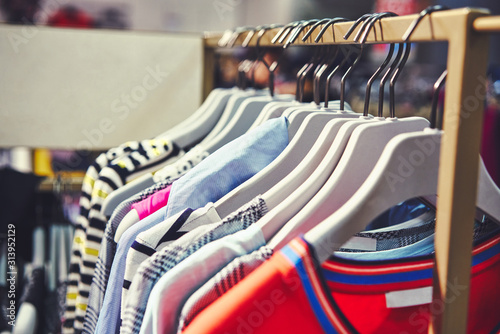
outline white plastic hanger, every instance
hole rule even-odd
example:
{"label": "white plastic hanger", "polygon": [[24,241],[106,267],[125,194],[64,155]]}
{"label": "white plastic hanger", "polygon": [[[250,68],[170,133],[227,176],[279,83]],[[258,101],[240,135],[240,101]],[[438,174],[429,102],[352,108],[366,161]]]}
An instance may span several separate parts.
{"label": "white plastic hanger", "polygon": [[219,120],[215,125],[208,135],[203,139],[201,143],[207,143],[220,133],[226,126],[234,116],[241,105],[247,98],[261,96],[269,94],[264,90],[246,89],[248,90],[239,90],[232,95],[229,99],[227,103],[226,107]]}
{"label": "white plastic hanger", "polygon": [[[155,184],[155,180],[152,173],[147,173],[119,188],[114,191],[105,199],[101,208],[101,212],[107,217],[111,216],[114,210],[121,202],[143,190]],[[222,114],[217,123],[210,133],[205,138],[202,142],[202,144],[212,137],[214,137],[223,129],[227,122],[231,119],[238,108],[245,99],[263,94],[264,92],[252,90],[244,91],[231,89],[229,94],[225,95],[225,102]],[[169,166],[173,161],[169,160],[164,165]]]}
{"label": "white plastic hanger", "polygon": [[[215,208],[221,217],[225,217],[232,212],[258,195],[267,191],[290,173],[295,168],[301,163],[305,165],[309,162],[307,158],[309,152],[322,132],[327,126],[332,119],[339,120],[346,120],[350,118],[359,117],[353,113],[337,113],[329,112],[327,113],[317,113],[308,115],[301,124],[295,136],[280,155],[261,171],[241,185],[226,195],[215,203]],[[327,128],[328,137],[331,137],[335,130],[329,127]],[[290,120],[289,130],[293,122],[301,121],[300,119]],[[337,123],[339,128],[342,121]]]}
{"label": "white plastic hanger", "polygon": [[[389,142],[370,176],[354,195],[337,211],[307,233],[305,237],[312,244],[316,251],[320,262],[328,258],[334,250],[351,236],[364,228],[376,216],[401,201],[416,197],[435,194],[437,190],[437,178],[438,174],[441,130],[427,129],[423,132],[399,135]],[[477,207],[498,222],[500,218],[500,211],[497,206],[500,201],[500,190],[492,181],[481,159],[479,177]]]}
{"label": "white plastic hanger", "polygon": [[144,175],[143,175],[136,179],[119,188],[114,191],[105,199],[101,208],[101,212],[107,217],[111,216],[115,208],[122,202],[130,197],[151,186],[155,184],[153,177],[153,174],[149,173]]}
{"label": "white plastic hanger", "polygon": [[[171,129],[160,135],[156,138],[167,138],[169,139],[176,138],[176,143],[183,148],[188,146],[192,146],[192,143],[196,143],[209,133],[220,117],[230,96],[238,89],[234,88],[229,89],[225,88],[217,88],[212,90],[200,107],[189,117]],[[184,140],[182,137],[190,137]]]}
{"label": "white plastic hanger", "polygon": [[[272,247],[278,247],[289,241],[292,235],[296,235],[296,231],[304,224],[317,224],[345,203],[359,187],[370,173],[387,143],[398,134],[422,130],[428,126],[428,121],[419,117],[412,117],[401,119],[393,117],[386,119],[378,117],[376,121],[358,126],[352,134],[340,161],[324,185],[320,184],[321,189],[318,188],[318,180],[310,178],[301,186],[299,191],[292,193],[290,201],[292,205],[283,208],[277,219],[268,221],[264,220],[261,224],[265,238],[269,241],[278,230],[280,231],[269,244]],[[391,93],[401,69],[404,65],[409,54],[409,45],[407,45],[403,56],[403,48],[399,49],[396,58],[398,66],[389,68],[381,81],[381,88],[391,73]],[[318,191],[297,214],[293,206],[309,198],[305,193],[311,194],[314,190]],[[391,113],[393,109],[394,102],[391,97]],[[292,198],[297,200],[292,202]]]}
{"label": "white plastic hanger", "polygon": [[[317,107],[316,104],[299,104],[299,108],[294,107],[286,109],[284,113],[290,114],[289,137],[293,137],[288,146],[272,163],[252,178],[219,200],[215,205],[218,212],[221,216],[225,216],[256,196],[265,192],[279,203],[285,197],[279,197],[289,190],[293,192],[305,179],[303,174],[298,173],[294,170],[294,176],[287,174],[302,161],[300,167],[306,174],[307,168],[312,171],[321,160],[340,127],[344,122],[338,121],[322,135],[318,136],[328,120],[335,119],[359,118],[359,114],[355,114],[349,111],[345,112]],[[312,150],[312,155],[308,155],[302,159],[313,145],[315,138],[319,139]],[[279,186],[272,187],[285,176],[286,180],[279,182]],[[344,146],[339,145],[339,157]],[[271,205],[267,202],[269,208],[274,208],[272,200]],[[350,132],[344,136],[346,143]],[[301,124],[307,116],[308,122]],[[372,119],[369,117],[363,118],[361,120]],[[318,112],[326,109],[329,112]],[[293,136],[297,133],[297,139]]]}
{"label": "white plastic hanger", "polygon": [[[367,122],[373,121],[372,117],[364,117],[364,119],[339,119],[331,121],[326,125],[313,147],[300,164],[288,175],[272,188],[261,195],[270,211],[257,222],[263,230],[269,228],[265,226],[277,226],[273,232],[274,234],[287,221],[293,217],[317,192],[331,175],[344,151],[350,136],[356,127]],[[303,186],[307,182],[307,186]]]}
{"label": "white plastic hanger", "polygon": [[266,121],[273,118],[277,118],[281,116],[284,110],[290,107],[301,105],[301,103],[297,101],[284,101],[286,102],[279,101],[269,102],[271,103],[266,104],[257,118],[250,127],[248,131],[249,131],[264,123]]}
{"label": "white plastic hanger", "polygon": [[[385,146],[390,140],[398,134],[422,130],[428,126],[428,121],[419,117],[408,117],[410,118],[380,120],[360,125],[353,131],[345,150],[335,169],[321,189],[312,187],[318,182],[310,177],[299,189],[314,189],[318,191],[301,210],[291,218],[289,222],[281,221],[263,227],[264,236],[269,239],[279,229],[279,225],[284,226],[273,240],[271,248],[277,244],[287,243],[289,236],[296,234],[295,230],[304,224],[316,224],[323,220],[344,204],[367,178],[373,168]],[[292,197],[300,196],[299,192],[295,192]]]}
{"label": "white plastic hanger", "polygon": [[285,94],[273,97],[269,96],[265,96],[250,98],[246,99],[241,105],[234,116],[221,132],[207,144],[203,143],[206,151],[212,153],[224,145],[242,135],[247,131],[258,116],[266,104],[272,101],[280,100],[283,101],[292,101],[293,97],[294,96]]}
{"label": "white plastic hanger", "polygon": [[[297,80],[295,100],[288,102],[272,102],[265,106],[260,114],[252,125],[249,130],[250,130],[260,125],[266,121],[270,119],[279,117],[283,115],[283,112],[289,108],[300,108],[304,106],[309,106],[313,107],[315,105],[312,103],[303,103],[303,90],[302,86],[307,75],[313,68],[318,58],[316,54],[311,61],[307,63],[298,71],[297,76]],[[285,34],[282,38],[286,37]]]}
{"label": "white plastic hanger", "polygon": [[332,108],[324,108],[318,107],[314,109],[309,106],[306,106],[298,108],[289,108],[283,112],[283,116],[287,117],[289,121],[288,131],[290,140],[294,138],[295,135],[298,131],[302,123],[308,115],[315,114],[333,114],[337,117],[357,118],[362,115],[358,113],[353,113],[350,106],[348,105],[346,110],[338,110],[338,106],[340,103],[340,101],[333,101],[332,105],[331,103]]}
{"label": "white plastic hanger", "polygon": [[217,115],[217,110],[216,105],[226,96],[231,94],[234,90],[232,89],[220,88],[216,88],[211,91],[207,97],[194,113],[186,119],[172,128],[161,134],[155,137],[159,139],[166,138],[171,138],[170,135],[175,135],[179,133],[185,132],[186,127],[190,127],[191,129],[201,127],[202,129],[204,125],[202,124],[201,120],[209,121],[215,117],[215,123],[220,115],[221,114]]}

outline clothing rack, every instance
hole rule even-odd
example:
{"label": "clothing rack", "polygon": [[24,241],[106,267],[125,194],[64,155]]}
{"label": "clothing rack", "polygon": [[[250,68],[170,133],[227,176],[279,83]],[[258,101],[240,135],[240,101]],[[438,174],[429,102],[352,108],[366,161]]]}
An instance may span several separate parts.
{"label": "clothing rack", "polygon": [[[443,134],[441,145],[438,184],[437,220],[435,236],[435,259],[433,289],[434,314],[429,329],[429,333],[466,333],[469,295],[473,224],[474,220],[478,179],[479,153],[483,115],[483,104],[485,89],[484,80],[486,73],[489,42],[489,32],[500,32],[500,16],[489,16],[488,10],[471,8],[463,8],[432,13],[424,17],[409,39],[410,42],[448,41],[448,54],[447,63],[448,75],[444,107]],[[418,18],[418,14],[380,19],[368,36],[366,43],[398,43],[405,42],[403,37],[409,26]],[[319,45],[354,44],[354,38],[361,25],[357,27],[347,40],[342,38],[354,22],[337,23],[330,26],[318,43],[314,43],[314,33],[305,41],[301,40],[310,27],[305,28],[292,45]],[[213,84],[213,73],[214,55],[222,34],[207,34],[205,38],[204,57],[205,66],[204,81],[204,93],[209,92]],[[259,41],[260,47],[279,47],[284,44],[270,42],[280,29],[276,28],[267,30]],[[250,32],[242,32],[233,46],[240,46]],[[247,45],[254,48],[257,44],[257,32]],[[458,286],[466,286],[467,290],[456,290]]]}

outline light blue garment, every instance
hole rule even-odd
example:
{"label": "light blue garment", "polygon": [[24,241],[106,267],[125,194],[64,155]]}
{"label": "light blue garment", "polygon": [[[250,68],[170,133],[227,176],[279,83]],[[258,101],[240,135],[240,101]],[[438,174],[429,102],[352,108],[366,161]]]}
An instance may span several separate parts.
{"label": "light blue garment", "polygon": [[288,122],[284,116],[266,121],[261,125],[225,145],[213,153],[178,180],[173,183],[166,210],[166,219],[188,207],[194,210],[204,206],[210,202],[215,202],[264,168],[278,156],[288,144]]}
{"label": "light blue garment", "polygon": [[97,326],[95,333],[100,334],[106,334],[119,333],[120,325],[121,299],[127,254],[131,246],[138,234],[154,226],[163,221],[164,212],[157,211],[132,226],[124,232],[119,241],[116,253],[114,258],[104,299],[103,306],[99,315]]}

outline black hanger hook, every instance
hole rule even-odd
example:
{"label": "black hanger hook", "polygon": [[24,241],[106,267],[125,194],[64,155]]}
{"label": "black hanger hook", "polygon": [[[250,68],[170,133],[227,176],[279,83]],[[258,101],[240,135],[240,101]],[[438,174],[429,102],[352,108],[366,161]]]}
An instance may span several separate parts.
{"label": "black hanger hook", "polygon": [[276,40],[280,43],[283,43],[287,36],[292,32],[293,32],[295,28],[306,21],[304,20],[299,20],[301,21],[296,21],[292,23],[289,27],[285,29],[282,35]]}
{"label": "black hanger hook", "polygon": [[259,61],[262,62],[269,72],[269,82],[268,84],[271,96],[274,96],[274,72],[278,66],[279,64],[278,60],[275,61],[271,64],[269,64],[265,61],[263,52],[260,52],[260,41],[261,39],[268,30],[273,29],[278,27],[278,25],[271,25],[263,27],[262,27],[258,34],[258,37],[256,43],[256,47],[258,58]]}
{"label": "black hanger hook", "polygon": [[299,35],[306,27],[318,22],[320,20],[315,19],[311,19],[313,20],[306,21],[294,29],[293,33],[292,34],[287,41],[283,46],[283,48],[287,48],[290,44],[293,44]]}
{"label": "black hanger hook", "polygon": [[411,43],[404,43],[403,47],[404,45],[405,51],[403,57],[398,64],[391,78],[390,83],[390,117],[393,118],[395,117],[395,84],[402,70],[406,64],[408,58],[411,50]]}
{"label": "black hanger hook", "polygon": [[395,69],[396,64],[398,64],[402,58],[403,54],[403,49],[404,43],[398,43],[398,50],[396,55],[393,61],[390,65],[386,72],[384,74],[380,81],[379,90],[379,100],[378,113],[378,117],[383,117],[384,92],[384,90],[385,84],[389,77],[393,72]]}
{"label": "black hanger hook", "polygon": [[[360,39],[366,41],[367,38],[369,33],[373,27],[376,22],[385,17],[389,17],[398,16],[398,15],[392,12],[381,12],[383,13],[378,13],[373,16],[366,21],[363,26],[365,29],[361,28],[358,32],[354,39],[355,41],[359,41]],[[369,26],[368,30],[366,27]]]}
{"label": "black hanger hook", "polygon": [[324,73],[330,68],[337,57],[340,48],[333,46],[329,49],[334,51],[332,56],[328,57],[328,61],[323,64],[316,73],[313,82],[313,98],[315,103],[319,108],[320,104],[320,85],[323,78]]}
{"label": "black hanger hook", "polygon": [[306,41],[309,37],[315,30],[317,27],[333,19],[327,18],[320,20],[313,25],[305,34],[302,38],[302,41]]}
{"label": "black hanger hook", "polygon": [[368,14],[364,14],[356,20],[352,26],[351,26],[343,37],[345,40],[349,38],[349,37],[358,25],[362,22],[368,18],[372,17],[375,14],[371,13],[366,13]]}
{"label": "black hanger hook", "polygon": [[441,129],[442,127],[442,114],[441,117],[440,124],[437,124],[437,113],[439,97],[439,94],[446,81],[447,74],[447,70],[445,70],[440,76],[433,86],[433,93],[431,109],[430,120],[430,128],[437,128]]}
{"label": "black hanger hook", "polygon": [[403,39],[406,43],[410,37],[411,36],[418,25],[425,16],[429,15],[434,12],[450,9],[446,6],[438,5],[433,5],[435,6],[430,6],[420,12],[418,18],[412,22],[412,23],[407,30],[403,36]]}
{"label": "black hanger hook", "polygon": [[[324,25],[318,34],[315,39],[315,42],[318,43],[330,25],[332,26],[332,30],[333,29],[333,25],[339,22],[344,22],[349,21],[345,18],[344,18],[339,17],[331,19],[327,24]],[[334,33],[333,36],[334,38]]]}

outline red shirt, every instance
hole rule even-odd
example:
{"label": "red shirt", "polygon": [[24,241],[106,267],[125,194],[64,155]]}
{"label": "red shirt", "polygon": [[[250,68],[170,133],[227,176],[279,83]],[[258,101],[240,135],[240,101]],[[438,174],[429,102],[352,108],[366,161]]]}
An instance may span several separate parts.
{"label": "red shirt", "polygon": [[[397,261],[368,261],[364,262],[337,259],[329,260],[322,264],[320,269],[307,242],[301,238],[297,238],[198,315],[182,334],[223,333],[252,334],[273,333],[428,333],[429,308],[437,312],[440,306],[435,303],[395,308],[387,308],[385,293],[432,286],[433,257],[429,256]],[[468,333],[496,333],[500,328],[500,290],[496,287],[500,279],[500,237],[498,235],[476,246],[473,251],[469,308]]]}

